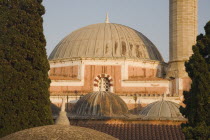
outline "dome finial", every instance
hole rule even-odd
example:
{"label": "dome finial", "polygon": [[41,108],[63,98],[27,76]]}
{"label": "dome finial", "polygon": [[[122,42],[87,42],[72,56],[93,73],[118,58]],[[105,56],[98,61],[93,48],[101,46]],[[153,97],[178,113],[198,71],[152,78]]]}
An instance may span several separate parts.
{"label": "dome finial", "polygon": [[65,110],[66,109],[65,106],[65,100],[63,97],[62,102],[61,110],[57,119],[55,123],[57,125],[70,125],[70,123],[68,119],[67,114]]}
{"label": "dome finial", "polygon": [[109,17],[107,12],[106,14],[106,18],[105,23],[111,23],[109,21]]}

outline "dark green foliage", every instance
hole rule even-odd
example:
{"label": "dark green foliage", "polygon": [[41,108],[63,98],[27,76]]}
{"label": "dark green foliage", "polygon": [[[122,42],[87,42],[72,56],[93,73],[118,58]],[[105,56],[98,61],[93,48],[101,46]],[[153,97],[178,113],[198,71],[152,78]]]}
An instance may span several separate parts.
{"label": "dark green foliage", "polygon": [[202,35],[202,34],[197,37],[197,42],[195,46],[193,46],[193,50],[194,54],[191,56],[189,61],[185,63],[186,69],[187,72],[192,81],[191,88],[192,89],[188,92],[184,92],[184,98],[185,98],[184,102],[187,106],[184,108],[180,108],[181,111],[183,115],[188,118],[188,122],[187,124],[183,124],[182,127],[184,133],[186,137],[186,139],[198,139],[207,140],[210,136],[210,35],[210,23],[209,21],[205,27],[206,35]]}
{"label": "dark green foliage", "polygon": [[209,38],[210,34],[210,21],[209,21],[204,28],[205,28],[206,34]]}
{"label": "dark green foliage", "polygon": [[47,45],[43,33],[43,22],[42,15],[46,12],[42,4],[42,0],[0,0],[0,137],[20,130],[37,126],[52,124],[52,120],[50,106],[49,94],[48,90],[50,82],[48,76],[49,64],[47,59],[45,46]]}

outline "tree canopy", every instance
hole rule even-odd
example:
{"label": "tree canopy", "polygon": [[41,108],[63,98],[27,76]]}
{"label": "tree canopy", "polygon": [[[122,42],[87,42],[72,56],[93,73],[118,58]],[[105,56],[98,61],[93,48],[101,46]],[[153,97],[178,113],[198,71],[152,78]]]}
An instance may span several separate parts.
{"label": "tree canopy", "polygon": [[43,32],[43,22],[42,15],[46,12],[42,4],[42,0],[0,0],[0,137],[1,137],[20,130],[37,126],[47,125],[53,123],[50,107],[49,93],[48,88],[49,90],[50,79],[48,78],[49,64],[47,58],[45,46],[47,46]]}
{"label": "tree canopy", "polygon": [[185,63],[186,69],[187,72],[192,81],[191,88],[189,92],[184,92],[184,99],[185,97],[184,103],[186,106],[185,108],[181,107],[180,110],[185,117],[187,117],[188,121],[187,123],[182,125],[182,128],[184,133],[186,137],[186,139],[208,139],[210,135],[210,125],[209,127],[210,121],[210,21],[205,25],[205,30],[206,34],[204,35],[202,34],[197,37],[197,41],[196,45],[193,46],[193,50],[194,54],[190,57],[189,61]]}

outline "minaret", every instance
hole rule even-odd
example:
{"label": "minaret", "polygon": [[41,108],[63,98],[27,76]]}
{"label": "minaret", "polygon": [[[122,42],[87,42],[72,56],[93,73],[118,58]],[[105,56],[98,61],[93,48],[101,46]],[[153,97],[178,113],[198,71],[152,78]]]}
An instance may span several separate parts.
{"label": "minaret", "polygon": [[197,29],[197,17],[198,1],[196,0],[169,0],[170,2],[170,47],[169,52],[170,56],[169,63],[169,67],[167,75],[167,77],[171,79],[188,77],[187,73],[186,73],[184,64],[189,58],[192,54],[192,46],[196,43]]}

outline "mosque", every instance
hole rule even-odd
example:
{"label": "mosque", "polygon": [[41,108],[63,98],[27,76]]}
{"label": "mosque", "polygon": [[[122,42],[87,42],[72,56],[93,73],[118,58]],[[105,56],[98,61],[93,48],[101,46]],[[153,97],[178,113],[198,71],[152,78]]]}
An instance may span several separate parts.
{"label": "mosque", "polygon": [[57,96],[68,96],[68,102],[74,104],[79,97],[94,91],[107,91],[118,95],[125,101],[129,108],[134,108],[134,104],[137,103],[142,106],[145,106],[153,102],[161,99],[166,96],[168,101],[169,100],[182,105],[183,95],[183,91],[189,90],[191,82],[185,70],[184,62],[187,61],[192,54],[192,45],[194,45],[196,41],[197,31],[197,0],[188,0],[185,2],[182,0],[170,0],[170,41],[169,45],[170,55],[170,59],[168,63],[165,63],[157,47],[145,36],[140,32],[125,25],[110,23],[108,16],[106,18],[105,23],[93,24],[74,31],[59,42],[52,52],[49,57],[50,68],[49,75],[51,80],[50,93],[52,102],[61,102],[57,100]]}
{"label": "mosque", "polygon": [[169,50],[170,58],[168,64],[164,61],[157,47],[144,35],[140,32],[127,26],[110,22],[107,14],[105,23],[92,24],[74,31],[61,40],[49,56],[50,69],[49,76],[51,80],[50,91],[50,98],[52,103],[53,117],[57,119],[62,102],[65,102],[67,115],[72,125],[80,126],[89,128],[106,133],[116,138],[123,139],[184,139],[184,136],[180,129],[180,125],[188,120],[182,116],[179,110],[180,105],[183,105],[183,92],[190,89],[191,80],[185,70],[184,64],[192,54],[192,46],[196,43],[197,29],[197,0],[170,0],[170,16],[169,20],[170,30],[170,35]]}
{"label": "mosque", "polygon": [[196,43],[197,29],[197,0],[169,0],[169,7],[169,32],[169,63],[164,61],[157,47],[144,35],[140,32],[127,26],[110,22],[107,14],[105,23],[92,24],[74,31],[60,41],[49,56],[50,69],[49,76],[51,80],[50,91],[50,97],[52,104],[53,115],[54,119],[58,118],[59,108],[64,100],[66,104],[67,115],[72,125],[89,128],[105,133],[121,140],[157,139],[184,140],[184,135],[181,130],[180,124],[184,123],[188,120],[179,112],[180,105],[183,105],[183,92],[190,90],[191,81],[185,69],[184,64],[192,54],[192,46]]}
{"label": "mosque", "polygon": [[[196,43],[197,29],[197,0],[170,0],[170,16],[169,20],[170,30],[170,40],[169,44],[170,58],[168,64],[164,61],[157,47],[144,35],[140,32],[127,26],[110,22],[107,14],[105,22],[86,26],[73,32],[60,41],[49,56],[50,69],[49,76],[51,80],[50,91],[50,97],[52,104],[53,115],[56,125],[33,128],[9,135],[5,140],[9,139],[13,140],[27,138],[43,139],[43,137],[50,139],[106,139],[135,140],[158,139],[181,140],[185,139],[180,127],[180,123],[184,123],[188,120],[180,113],[179,108],[183,100],[183,92],[190,89],[191,80],[185,70],[184,64],[192,54],[192,46]],[[130,112],[134,108],[136,112]]]}

